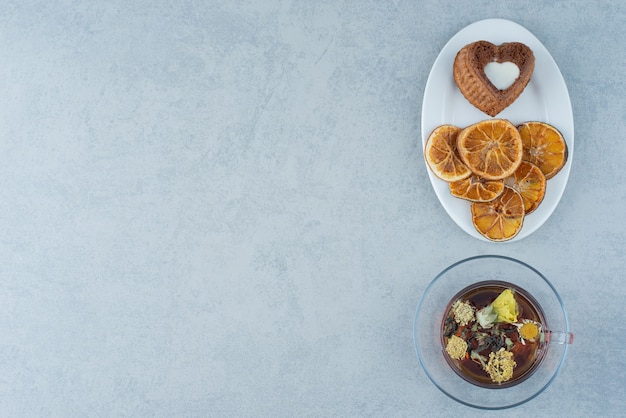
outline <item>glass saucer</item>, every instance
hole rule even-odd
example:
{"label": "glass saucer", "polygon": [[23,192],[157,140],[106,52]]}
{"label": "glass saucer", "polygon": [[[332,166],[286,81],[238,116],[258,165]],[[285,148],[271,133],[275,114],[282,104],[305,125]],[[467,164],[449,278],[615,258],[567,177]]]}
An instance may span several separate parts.
{"label": "glass saucer", "polygon": [[536,371],[525,380],[513,386],[501,388],[484,388],[468,382],[455,373],[446,361],[440,338],[441,322],[449,302],[458,292],[474,283],[491,280],[509,282],[525,290],[534,297],[542,309],[548,326],[554,331],[570,332],[566,312],[560,296],[550,282],[538,270],[523,262],[510,257],[495,255],[484,255],[467,258],[452,264],[437,275],[425,290],[417,307],[414,323],[414,342],[419,361],[425,373],[437,388],[451,398],[465,405],[479,409],[492,410],[504,409],[518,406],[538,396],[553,383],[565,360],[568,344],[548,344],[545,356]]}

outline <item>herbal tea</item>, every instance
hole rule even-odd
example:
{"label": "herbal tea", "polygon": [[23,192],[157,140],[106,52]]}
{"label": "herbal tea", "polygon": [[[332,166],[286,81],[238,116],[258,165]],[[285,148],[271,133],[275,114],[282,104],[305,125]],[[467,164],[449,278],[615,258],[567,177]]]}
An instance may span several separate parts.
{"label": "herbal tea", "polygon": [[495,388],[508,387],[519,383],[529,377],[541,362],[545,353],[544,342],[545,319],[543,313],[534,298],[522,289],[510,283],[497,281],[487,281],[477,283],[462,290],[449,303],[441,325],[441,341],[444,348],[444,356],[456,373],[469,382],[482,387]]}

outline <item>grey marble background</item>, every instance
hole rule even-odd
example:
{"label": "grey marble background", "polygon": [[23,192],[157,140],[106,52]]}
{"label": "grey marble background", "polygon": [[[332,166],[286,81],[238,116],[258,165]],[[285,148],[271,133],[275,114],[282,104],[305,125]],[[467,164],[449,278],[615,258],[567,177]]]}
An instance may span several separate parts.
{"label": "grey marble background", "polygon": [[[620,416],[626,407],[625,290],[626,137],[625,132],[626,5],[623,1],[497,2],[427,1],[13,1],[3,0],[0,21],[0,416],[51,416],[244,416],[484,416],[447,398],[432,385],[419,366],[411,339],[414,309],[428,282],[448,264],[470,255],[493,253],[517,257],[541,270],[562,294],[577,339],[556,382],[534,401],[506,413],[510,416]],[[461,231],[444,212],[431,187],[421,153],[420,120],[422,96],[429,70],[447,40],[466,25],[490,16],[513,20],[533,32],[554,56],[569,87],[575,119],[576,140],[572,172],[561,203],[541,229],[517,243],[497,244],[478,241]]]}

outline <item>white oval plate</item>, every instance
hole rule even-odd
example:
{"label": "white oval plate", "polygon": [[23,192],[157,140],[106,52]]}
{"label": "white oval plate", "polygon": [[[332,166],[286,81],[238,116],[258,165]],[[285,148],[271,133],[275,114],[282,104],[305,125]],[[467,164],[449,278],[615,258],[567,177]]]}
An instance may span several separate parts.
{"label": "white oval plate", "polygon": [[[478,40],[485,40],[498,45],[505,42],[522,42],[532,49],[535,57],[535,68],[529,83],[515,102],[495,117],[508,119],[515,125],[528,121],[541,121],[551,124],[561,132],[568,146],[568,160],[560,172],[547,182],[544,200],[534,212],[525,217],[522,229],[513,239],[504,242],[520,240],[536,231],[551,215],[562,197],[570,172],[574,149],[574,128],[571,104],[566,84],[556,63],[544,45],[528,30],[516,23],[502,19],[486,19],[474,23],[464,28],[451,38],[441,51],[434,63],[426,84],[423,101],[421,125],[423,148],[430,133],[439,125],[450,124],[463,127],[491,117],[477,109],[466,100],[457,87],[453,78],[453,61],[458,51],[465,45]],[[471,222],[470,202],[451,196],[447,183],[437,178],[427,166],[428,174],[435,192],[443,207],[456,224],[470,235],[478,239],[491,242],[478,233]]]}

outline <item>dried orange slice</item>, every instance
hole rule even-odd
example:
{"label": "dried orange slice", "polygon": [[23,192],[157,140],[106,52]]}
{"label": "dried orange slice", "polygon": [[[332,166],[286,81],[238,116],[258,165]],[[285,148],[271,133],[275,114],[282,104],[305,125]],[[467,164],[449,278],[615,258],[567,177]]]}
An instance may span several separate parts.
{"label": "dried orange slice", "polygon": [[476,175],[471,175],[470,177],[454,182],[449,183],[449,189],[451,194],[455,197],[475,202],[486,202],[495,199],[504,189],[504,180],[488,180]]}
{"label": "dried orange slice", "polygon": [[568,152],[566,143],[561,133],[553,126],[543,122],[527,122],[518,126],[523,145],[523,159],[528,161],[538,166],[548,180],[553,177],[560,171],[567,161]]}
{"label": "dried orange slice", "polygon": [[524,203],[525,214],[527,215],[535,210],[540,204],[544,197],[546,189],[546,178],[538,166],[523,160],[518,169],[506,181],[507,186],[511,187],[521,195]]}
{"label": "dried orange slice", "polygon": [[521,138],[517,129],[510,121],[503,119],[490,119],[468,126],[459,133],[457,140],[458,151],[462,161],[467,165],[472,172],[488,180],[498,180],[512,175],[519,165],[522,159],[523,151]]}
{"label": "dried orange slice", "polygon": [[522,227],[525,214],[523,200],[520,194],[511,188],[505,186],[504,191],[496,198],[489,202],[475,202],[471,203],[472,222],[478,232],[485,237],[493,241],[505,241],[514,237],[518,234]]}
{"label": "dried orange slice", "polygon": [[452,125],[441,125],[433,130],[427,139],[424,154],[427,163],[429,167],[436,176],[445,181],[450,182],[459,180],[469,177],[471,173],[470,169],[462,162],[458,155],[457,148],[457,137],[461,130],[459,127]]}

